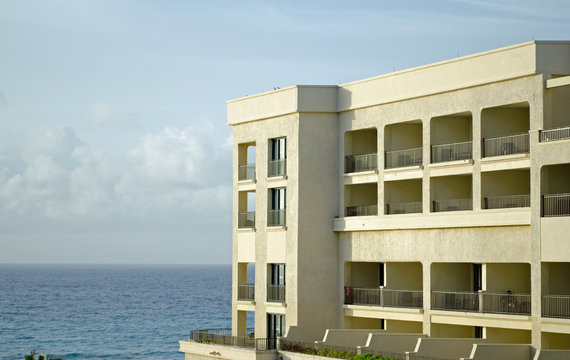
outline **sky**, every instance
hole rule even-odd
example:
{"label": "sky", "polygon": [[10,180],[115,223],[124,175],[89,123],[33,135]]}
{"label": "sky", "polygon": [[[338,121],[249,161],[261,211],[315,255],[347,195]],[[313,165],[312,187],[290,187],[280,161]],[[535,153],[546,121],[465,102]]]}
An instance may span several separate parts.
{"label": "sky", "polygon": [[313,1],[203,1],[91,0],[0,1],[0,263],[80,263],[231,264],[232,150],[231,128],[226,125],[226,100],[297,84],[334,85],[531,40],[570,40],[570,0],[557,0]]}

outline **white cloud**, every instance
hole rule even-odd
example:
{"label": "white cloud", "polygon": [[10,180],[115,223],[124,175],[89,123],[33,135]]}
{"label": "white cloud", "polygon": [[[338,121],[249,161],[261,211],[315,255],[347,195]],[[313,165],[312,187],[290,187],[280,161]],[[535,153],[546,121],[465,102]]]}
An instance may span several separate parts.
{"label": "white cloud", "polygon": [[208,214],[231,207],[231,147],[227,147],[227,139],[216,131],[210,121],[202,120],[195,126],[184,129],[166,128],[159,133],[144,136],[136,147],[125,154],[123,167],[112,166],[109,158],[103,153],[93,150],[79,138],[71,127],[60,131],[47,130],[40,138],[18,138],[2,146],[0,158],[0,215],[6,219],[14,216],[33,219],[40,218],[59,221],[116,221],[120,218],[133,220],[180,217],[193,218],[198,222],[205,220]]}

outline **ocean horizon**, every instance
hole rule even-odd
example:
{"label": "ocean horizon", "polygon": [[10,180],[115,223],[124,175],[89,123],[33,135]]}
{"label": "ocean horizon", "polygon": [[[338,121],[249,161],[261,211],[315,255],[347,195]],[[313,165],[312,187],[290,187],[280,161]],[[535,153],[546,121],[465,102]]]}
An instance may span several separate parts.
{"label": "ocean horizon", "polygon": [[231,265],[109,264],[46,264],[2,263],[0,270],[0,360],[22,359],[33,350],[67,359],[183,359],[185,354],[178,352],[178,341],[188,339],[190,329],[205,328],[231,328]]}

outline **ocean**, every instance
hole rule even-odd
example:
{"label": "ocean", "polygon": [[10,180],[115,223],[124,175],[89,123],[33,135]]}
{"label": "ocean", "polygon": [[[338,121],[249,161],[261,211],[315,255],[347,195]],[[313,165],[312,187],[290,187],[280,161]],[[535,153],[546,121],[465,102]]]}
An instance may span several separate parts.
{"label": "ocean", "polygon": [[10,265],[0,264],[0,360],[22,359],[34,349],[66,359],[184,359],[184,354],[178,352],[178,341],[188,339],[190,329],[207,328],[231,328],[231,265],[182,265],[178,266],[132,265]]}

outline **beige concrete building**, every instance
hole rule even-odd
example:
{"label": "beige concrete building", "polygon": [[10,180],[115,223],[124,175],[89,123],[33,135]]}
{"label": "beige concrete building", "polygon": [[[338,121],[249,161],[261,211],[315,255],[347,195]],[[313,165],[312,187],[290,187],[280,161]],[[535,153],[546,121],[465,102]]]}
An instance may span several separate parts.
{"label": "beige concrete building", "polygon": [[[534,41],[336,86],[295,86],[228,101],[228,123],[233,129],[233,254],[232,331],[221,335],[250,346],[254,336],[272,349],[280,337],[309,342],[322,339],[326,329],[365,329],[365,337],[351,346],[369,346],[376,335],[407,334],[423,340],[410,353],[456,338],[488,356],[496,344],[516,344],[515,349],[570,349],[570,42]],[[245,349],[182,341],[181,350],[191,356],[238,358],[252,355]],[[255,356],[273,358],[275,353],[257,351]],[[338,335],[347,342],[358,330]],[[253,321],[255,329],[246,329],[248,315]],[[466,358],[478,358],[475,351]]]}

